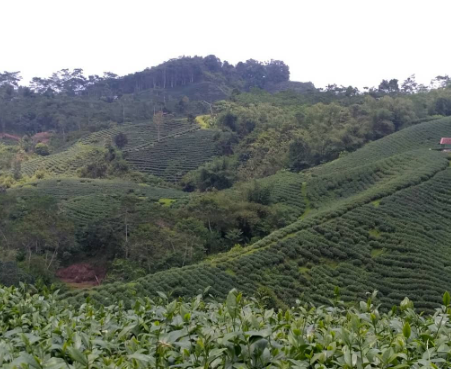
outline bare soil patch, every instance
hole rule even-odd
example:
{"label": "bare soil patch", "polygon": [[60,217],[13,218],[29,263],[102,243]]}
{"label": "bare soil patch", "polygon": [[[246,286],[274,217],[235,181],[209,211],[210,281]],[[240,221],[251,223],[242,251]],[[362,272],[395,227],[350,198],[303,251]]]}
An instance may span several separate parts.
{"label": "bare soil patch", "polygon": [[95,266],[89,263],[77,263],[71,265],[68,267],[60,269],[56,272],[56,276],[62,281],[68,285],[73,288],[84,288],[99,285],[106,276],[106,268],[101,266]]}

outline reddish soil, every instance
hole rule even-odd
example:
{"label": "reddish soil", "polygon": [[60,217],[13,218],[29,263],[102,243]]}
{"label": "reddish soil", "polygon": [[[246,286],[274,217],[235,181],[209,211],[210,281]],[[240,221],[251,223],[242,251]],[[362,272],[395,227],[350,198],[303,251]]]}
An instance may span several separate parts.
{"label": "reddish soil", "polygon": [[5,133],[0,133],[0,138],[7,138],[17,141],[21,140],[20,139],[20,137],[18,136],[13,135]]}
{"label": "reddish soil", "polygon": [[70,286],[76,288],[83,288],[98,285],[102,282],[106,275],[106,268],[97,266],[87,263],[78,263],[70,266],[66,268],[61,269],[56,272],[56,276],[61,280]]}
{"label": "reddish soil", "polygon": [[[36,143],[40,142],[46,144],[48,143],[52,135],[50,132],[41,132],[32,136],[32,140]],[[0,133],[0,139],[2,138],[6,138],[17,141],[20,141],[21,137],[15,135],[4,133]]]}
{"label": "reddish soil", "polygon": [[41,142],[42,143],[46,144],[49,142],[51,135],[51,133],[49,132],[41,132],[39,133],[38,133],[33,136],[32,135],[32,140],[37,143]]}

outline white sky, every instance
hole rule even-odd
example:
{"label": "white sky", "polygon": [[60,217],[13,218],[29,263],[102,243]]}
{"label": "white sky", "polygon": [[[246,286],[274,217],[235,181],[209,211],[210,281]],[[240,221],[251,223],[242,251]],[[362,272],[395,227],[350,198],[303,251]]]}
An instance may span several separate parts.
{"label": "white sky", "polygon": [[451,0],[329,0],[259,0],[146,0],[108,0],[0,0],[0,71],[21,71],[25,81],[35,76],[46,77],[55,71],[65,68],[83,68],[86,74],[101,74],[105,71],[111,71],[121,75],[141,70],[178,56],[215,54],[222,59],[234,63],[252,58],[263,61],[273,58],[282,60],[290,66],[292,80],[311,81],[318,87],[333,83],[362,87],[378,85],[382,79],[397,78],[401,80],[416,72],[418,82],[427,83],[438,74],[451,74],[451,57],[449,16],[451,12]]}

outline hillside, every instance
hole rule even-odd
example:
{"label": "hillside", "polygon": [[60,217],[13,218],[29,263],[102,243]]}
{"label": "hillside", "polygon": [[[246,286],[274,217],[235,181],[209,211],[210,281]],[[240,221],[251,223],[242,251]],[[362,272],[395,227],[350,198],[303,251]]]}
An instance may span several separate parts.
{"label": "hillside", "polygon": [[384,310],[407,294],[415,298],[418,309],[431,310],[451,277],[441,271],[451,267],[445,246],[449,228],[448,202],[449,156],[438,144],[441,137],[450,137],[451,91],[446,78],[432,88],[421,87],[410,77],[400,86],[397,80],[383,80],[379,86],[363,92],[352,86],[329,85],[324,89],[315,89],[312,83],[289,81],[289,67],[280,61],[259,62],[252,59],[232,65],[213,56],[181,57],[130,75],[84,76],[82,69],[62,70],[45,79],[35,77],[29,86],[19,86],[19,72],[0,73],[0,264],[0,283],[18,285],[21,280],[60,285],[66,299],[75,305],[91,294],[95,301],[107,303],[121,299],[131,303],[136,296],[154,295],[160,289],[178,296],[191,296],[211,284],[213,294],[223,298],[231,288],[269,298],[274,306],[289,306],[298,297],[317,303],[326,303],[335,285],[341,286],[343,300],[352,301],[377,288]]}
{"label": "hillside", "polygon": [[127,143],[122,149],[125,159],[133,169],[160,177],[170,182],[180,180],[185,173],[196,168],[213,157],[221,153],[217,143],[224,134],[217,130],[201,130],[197,124],[189,124],[183,119],[175,119],[170,116],[165,118],[160,128],[151,121],[118,125],[86,135],[70,145],[66,145],[59,148],[53,153],[47,156],[35,158],[25,162],[21,166],[21,172],[31,178],[37,170],[41,170],[52,176],[73,176],[77,174],[81,167],[97,161],[100,155],[99,150],[112,143],[118,134],[123,134],[127,139]]}
{"label": "hillside", "polygon": [[128,181],[70,178],[54,179],[42,180],[25,184],[8,191],[14,196],[26,199],[31,197],[46,196],[50,196],[58,200],[60,211],[64,214],[78,227],[82,227],[91,224],[95,224],[102,221],[108,221],[111,217],[116,218],[120,207],[121,197],[128,195],[138,196],[142,202],[158,203],[159,199],[166,199],[175,202],[179,199],[186,197],[186,194],[179,190],[168,188],[163,188],[147,185],[139,185]]}
{"label": "hillside", "polygon": [[207,286],[212,286],[212,293],[223,298],[232,287],[250,294],[257,290],[266,291],[265,286],[275,293],[277,301],[292,304],[297,297],[324,304],[335,286],[340,286],[344,300],[353,301],[374,289],[380,290],[380,300],[386,309],[407,295],[415,299],[417,308],[429,310],[435,307],[443,290],[451,288],[451,277],[443,272],[451,267],[451,260],[447,251],[451,216],[447,210],[451,202],[449,155],[427,148],[438,141],[442,135],[451,133],[451,120],[447,118],[417,125],[375,142],[343,158],[299,175],[303,184],[291,189],[290,197],[304,199],[303,212],[298,221],[274,233],[251,246],[215,256],[199,264],[149,275],[130,284],[123,285],[117,284],[107,285],[81,293],[66,293],[65,298],[74,302],[80,297],[89,295],[103,304],[118,298],[127,301],[135,296],[154,295],[158,290],[171,291],[175,296],[194,295]]}

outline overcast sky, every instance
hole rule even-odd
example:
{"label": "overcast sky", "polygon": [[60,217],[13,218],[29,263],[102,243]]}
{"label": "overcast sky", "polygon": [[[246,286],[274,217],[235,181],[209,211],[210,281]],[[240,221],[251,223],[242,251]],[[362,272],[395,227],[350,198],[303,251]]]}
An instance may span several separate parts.
{"label": "overcast sky", "polygon": [[65,68],[83,68],[86,74],[101,74],[105,71],[111,71],[121,75],[144,69],[174,57],[213,54],[232,63],[253,58],[258,60],[281,59],[290,66],[292,80],[311,81],[318,87],[333,83],[362,87],[376,85],[383,79],[397,78],[403,80],[415,72],[418,82],[427,83],[438,74],[451,74],[451,57],[449,16],[451,12],[451,0],[389,0],[329,0],[278,0],[274,1],[232,0],[164,0],[152,1],[124,0],[120,1],[88,0],[0,0],[0,71],[21,71],[25,81],[35,76],[46,77],[55,71]]}

